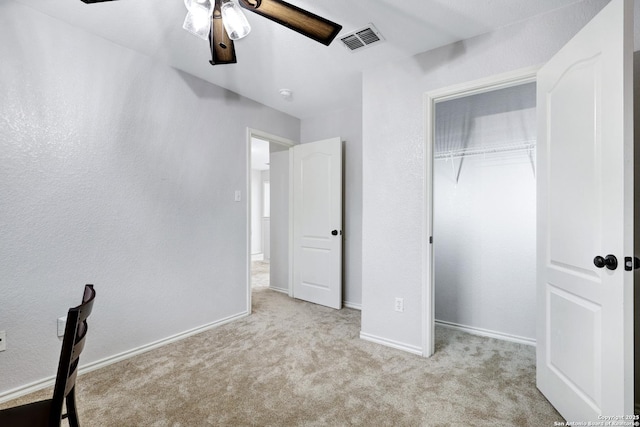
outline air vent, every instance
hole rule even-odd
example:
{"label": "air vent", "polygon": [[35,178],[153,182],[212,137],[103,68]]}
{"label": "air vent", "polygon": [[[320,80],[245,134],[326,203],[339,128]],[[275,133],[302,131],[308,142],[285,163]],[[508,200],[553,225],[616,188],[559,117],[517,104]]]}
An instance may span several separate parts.
{"label": "air vent", "polygon": [[380,33],[373,24],[369,24],[368,26],[350,33],[342,37],[341,39],[344,44],[349,50],[354,51],[371,46],[371,45],[380,43],[384,39]]}

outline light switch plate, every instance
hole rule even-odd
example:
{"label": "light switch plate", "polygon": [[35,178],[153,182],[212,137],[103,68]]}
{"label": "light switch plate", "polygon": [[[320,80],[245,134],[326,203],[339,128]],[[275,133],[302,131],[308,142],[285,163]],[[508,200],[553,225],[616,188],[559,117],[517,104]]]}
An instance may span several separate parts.
{"label": "light switch plate", "polygon": [[404,310],[404,302],[403,298],[401,298],[397,297],[396,299],[395,297],[395,311],[398,312],[403,312]]}

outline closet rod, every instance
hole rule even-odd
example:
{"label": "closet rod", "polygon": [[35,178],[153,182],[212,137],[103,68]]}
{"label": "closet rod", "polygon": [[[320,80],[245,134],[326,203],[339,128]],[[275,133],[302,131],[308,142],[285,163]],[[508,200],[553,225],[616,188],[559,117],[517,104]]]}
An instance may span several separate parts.
{"label": "closet rod", "polygon": [[434,154],[434,159],[450,159],[471,156],[475,156],[499,153],[530,152],[534,150],[536,145],[534,145],[536,140],[518,144],[510,144],[498,146],[477,148],[473,149],[461,149],[438,152]]}

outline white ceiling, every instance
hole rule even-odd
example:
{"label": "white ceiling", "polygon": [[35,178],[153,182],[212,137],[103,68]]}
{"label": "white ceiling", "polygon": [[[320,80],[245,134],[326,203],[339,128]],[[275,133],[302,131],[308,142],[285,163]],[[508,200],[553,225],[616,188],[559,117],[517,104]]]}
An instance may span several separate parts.
{"label": "white ceiling", "polygon": [[[299,118],[305,118],[351,106],[359,105],[361,101],[361,71],[369,67],[406,57],[477,35],[583,0],[288,0],[293,4],[343,25],[343,29],[331,46],[327,47],[251,12],[246,12],[253,31],[246,38],[236,42],[238,64],[211,66],[208,43],[184,31],[182,25],[186,11],[182,0],[122,0],[87,5],[78,0],[14,0],[19,2],[183,71]],[[372,22],[385,38],[385,42],[360,51],[352,52],[345,48],[339,40],[340,36],[365,26]],[[293,91],[292,100],[284,100],[278,92],[282,87]]]}

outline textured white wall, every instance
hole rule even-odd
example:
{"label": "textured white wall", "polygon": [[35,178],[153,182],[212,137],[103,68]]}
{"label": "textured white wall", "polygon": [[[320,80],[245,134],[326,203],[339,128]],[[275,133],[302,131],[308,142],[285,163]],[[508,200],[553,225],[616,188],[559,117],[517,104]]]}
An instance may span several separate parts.
{"label": "textured white wall", "polygon": [[[89,339],[82,360],[84,365],[246,311],[247,238],[247,127],[256,128],[298,141],[301,121],[163,65],[15,3],[0,2],[0,308],[0,330],[7,331],[7,350],[0,353],[0,393],[55,375],[61,343],[56,336],[56,318],[65,314],[68,307],[79,303],[84,283],[95,283],[97,294]],[[243,191],[243,201],[234,203],[234,189]]]}
{"label": "textured white wall", "polygon": [[[426,256],[423,250],[425,208],[424,203],[425,158],[424,153],[424,93],[451,85],[517,69],[544,63],[606,4],[606,0],[586,0],[555,12],[502,28],[491,33],[424,53],[405,60],[382,66],[363,72],[363,244],[362,333],[418,352],[422,347],[422,320],[421,293],[423,277],[428,273],[423,267]],[[406,311],[399,313],[394,311],[394,297],[404,297]]]}
{"label": "textured white wall", "polygon": [[301,142],[306,143],[338,136],[344,141],[344,171],[343,175],[344,185],[344,226],[343,273],[344,301],[349,306],[359,308],[362,302],[362,112],[360,108],[335,111],[316,117],[303,119],[301,125]]}

